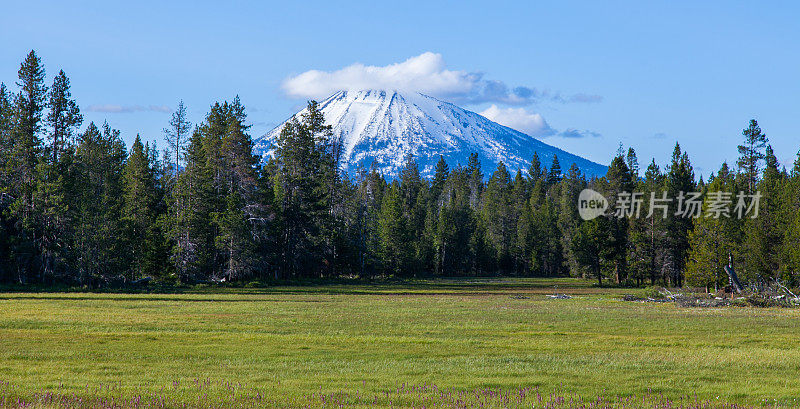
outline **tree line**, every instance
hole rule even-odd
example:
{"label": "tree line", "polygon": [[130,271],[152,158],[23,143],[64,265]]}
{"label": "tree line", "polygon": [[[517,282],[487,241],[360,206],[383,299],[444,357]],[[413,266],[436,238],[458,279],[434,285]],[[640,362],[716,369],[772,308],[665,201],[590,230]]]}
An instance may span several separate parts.
{"label": "tree line", "polygon": [[[501,163],[487,174],[474,153],[465,164],[448,164],[441,156],[431,180],[425,179],[411,156],[398,175],[390,181],[373,169],[362,169],[352,176],[340,172],[341,149],[315,101],[309,103],[306,115],[285,125],[276,141],[275,154],[265,162],[254,155],[246,112],[239,98],[213,104],[201,123],[192,127],[182,101],[163,131],[169,146],[162,150],[137,136],[128,150],[119,132],[106,123],[85,125],[78,105],[71,95],[69,78],[60,70],[48,87],[41,59],[32,51],[20,65],[15,93],[0,83],[0,283],[103,286],[129,283],[149,276],[166,282],[191,283],[213,281],[294,280],[309,278],[455,276],[472,275],[581,276],[623,284],[655,284],[715,287],[727,282],[721,267],[732,260],[746,281],[780,279],[797,285],[800,269],[800,205],[800,159],[789,172],[781,166],[755,120],[744,131],[735,170],[726,163],[706,180],[697,179],[687,153],[676,144],[671,160],[663,169],[653,160],[642,173],[634,149],[620,149],[604,177],[587,178],[575,165],[563,172],[556,156],[546,165],[534,154],[529,170],[512,172]],[[678,203],[668,203],[667,217],[581,219],[577,205],[580,192],[588,187],[607,194],[613,208],[619,192],[678,196],[683,192],[763,192],[759,217],[750,219],[673,217]],[[702,206],[711,206],[707,194]]]}

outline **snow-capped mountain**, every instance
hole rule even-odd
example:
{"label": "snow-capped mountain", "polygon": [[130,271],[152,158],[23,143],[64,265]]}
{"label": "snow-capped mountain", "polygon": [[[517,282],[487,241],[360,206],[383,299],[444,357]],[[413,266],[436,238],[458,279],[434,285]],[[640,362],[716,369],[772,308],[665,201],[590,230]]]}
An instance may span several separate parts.
{"label": "snow-capped mountain", "polygon": [[[564,173],[574,162],[588,176],[606,174],[606,167],[539,141],[533,137],[494,122],[478,114],[432,97],[417,93],[401,93],[396,91],[366,90],[362,91],[340,91],[320,102],[320,109],[342,145],[342,168],[352,175],[362,166],[367,170],[374,163],[378,171],[389,177],[396,175],[402,167],[408,154],[412,154],[424,176],[432,175],[439,156],[443,155],[451,168],[458,164],[466,165],[469,153],[478,152],[484,173],[490,175],[501,160],[513,175],[518,169],[527,170],[534,152],[538,154],[543,166],[550,167],[553,156],[557,155]],[[285,123],[280,125],[255,142],[255,152],[265,158],[273,153],[275,141]],[[298,117],[305,112],[305,108],[293,117]]]}

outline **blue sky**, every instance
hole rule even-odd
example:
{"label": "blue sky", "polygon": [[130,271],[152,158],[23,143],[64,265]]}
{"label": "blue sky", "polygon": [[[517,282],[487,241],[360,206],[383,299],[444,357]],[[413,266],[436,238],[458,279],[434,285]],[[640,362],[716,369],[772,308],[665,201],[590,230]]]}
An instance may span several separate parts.
{"label": "blue sky", "polygon": [[[323,70],[336,80],[336,71],[356,64],[383,67],[431,54],[432,75],[452,75],[479,88],[500,84],[510,91],[521,86],[539,96],[513,100],[474,92],[438,92],[471,110],[494,113],[504,121],[524,124],[526,119],[541,118],[552,131],[542,141],[607,165],[620,143],[636,148],[641,162],[665,163],[678,140],[704,175],[718,168],[722,161],[735,162],[736,146],[750,117],[758,119],[782,162],[792,162],[800,146],[800,23],[800,6],[792,2],[595,2],[565,2],[498,1],[485,4],[462,2],[218,2],[43,2],[29,1],[4,4],[0,16],[0,82],[14,83],[19,63],[31,48],[43,58],[49,77],[64,68],[87,121],[107,122],[121,130],[128,144],[138,132],[147,140],[162,140],[161,130],[179,100],[184,99],[194,123],[200,122],[212,102],[240,96],[248,111],[254,137],[260,136],[304,104],[304,96],[325,90],[316,83],[302,83],[300,75],[310,70]],[[421,87],[436,87],[424,79],[416,78]]]}

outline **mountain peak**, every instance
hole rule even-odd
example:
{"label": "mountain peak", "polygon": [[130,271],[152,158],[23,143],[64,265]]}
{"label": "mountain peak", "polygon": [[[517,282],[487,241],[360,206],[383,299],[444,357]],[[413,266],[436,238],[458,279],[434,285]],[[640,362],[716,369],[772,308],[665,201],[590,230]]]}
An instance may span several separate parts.
{"label": "mountain peak", "polygon": [[[548,168],[553,156],[557,154],[563,170],[575,163],[588,176],[605,174],[606,167],[546,144],[528,135],[496,123],[474,112],[417,92],[367,89],[340,91],[318,103],[327,123],[333,127],[334,136],[342,143],[342,168],[352,175],[361,167],[368,169],[374,165],[378,171],[389,177],[396,175],[402,167],[408,155],[413,155],[423,175],[432,176],[439,155],[443,155],[451,167],[459,163],[465,165],[470,153],[477,152],[485,173],[490,174],[501,160],[513,172],[518,169],[527,170],[534,152],[538,154],[543,164]],[[266,158],[274,152],[274,143],[285,122],[256,141],[256,152]],[[300,118],[305,109],[292,116]]]}

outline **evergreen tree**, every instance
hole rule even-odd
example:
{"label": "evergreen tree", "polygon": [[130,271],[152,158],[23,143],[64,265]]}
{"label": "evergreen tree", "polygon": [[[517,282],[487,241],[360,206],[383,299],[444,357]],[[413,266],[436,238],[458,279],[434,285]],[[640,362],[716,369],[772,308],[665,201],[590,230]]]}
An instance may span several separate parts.
{"label": "evergreen tree", "polygon": [[631,174],[632,181],[637,182],[639,178],[639,164],[637,156],[635,151],[631,146],[627,152],[626,160],[626,164]]}
{"label": "evergreen tree", "polygon": [[554,154],[547,178],[548,184],[552,185],[559,182],[562,176],[561,173],[561,167],[556,154],[555,156]]}
{"label": "evergreen tree", "polygon": [[16,85],[22,90],[16,96],[13,122],[14,126],[9,167],[14,175],[11,181],[12,190],[16,190],[14,196],[19,202],[18,207],[24,213],[28,212],[32,202],[32,195],[34,190],[35,172],[41,147],[40,131],[42,130],[42,119],[43,111],[46,106],[47,87],[44,83],[45,71],[38,56],[32,50],[21,65],[18,74],[19,80]]}
{"label": "evergreen tree", "polygon": [[[608,224],[611,241],[609,244],[609,252],[610,258],[608,261],[613,267],[613,274],[616,282],[621,284],[627,277],[627,266],[628,232],[629,218],[624,217],[609,217]],[[630,195],[633,191],[633,183],[631,179],[631,172],[622,156],[616,156],[612,162],[605,177],[605,189],[610,196],[609,204],[610,208],[616,210],[622,207],[628,207],[631,205],[618,202],[623,195]]]}
{"label": "evergreen tree", "polygon": [[756,185],[756,190],[761,196],[759,203],[758,214],[756,218],[751,218],[751,215],[742,215],[743,219],[738,221],[746,225],[745,232],[745,276],[758,277],[763,279],[772,278],[787,279],[787,277],[779,277],[781,261],[780,249],[782,245],[784,233],[788,227],[788,223],[782,214],[782,208],[789,206],[783,193],[786,188],[786,178],[778,169],[778,163],[771,146],[767,145],[765,155],[765,167],[763,178]]}
{"label": "evergreen tree", "polygon": [[438,261],[440,265],[439,271],[443,274],[466,274],[474,272],[477,264],[475,247],[479,239],[476,238],[476,220],[474,212],[470,206],[470,191],[469,182],[470,174],[466,168],[459,166],[450,173],[442,197],[442,205],[439,215],[435,239]]}
{"label": "evergreen tree", "polygon": [[686,204],[678,199],[682,195],[687,198],[688,193],[695,191],[694,172],[687,154],[681,152],[680,146],[676,143],[671,162],[667,169],[666,186],[668,197],[673,199],[669,206],[670,216],[666,224],[666,246],[665,266],[666,280],[669,284],[681,287],[682,283],[682,273],[685,269],[689,247],[689,234],[693,227],[694,218],[682,216],[682,212]]}
{"label": "evergreen tree", "polygon": [[517,233],[514,211],[513,188],[511,178],[504,164],[500,162],[488,182],[484,196],[484,203],[482,211],[483,221],[487,234],[487,239],[491,246],[499,271],[507,273],[511,271],[513,267],[512,251],[515,237]]}
{"label": "evergreen tree", "polygon": [[[665,261],[666,219],[674,216],[654,206],[651,215],[650,208],[642,209],[642,214],[648,217],[631,218],[630,239],[629,264],[636,279],[640,282],[648,278],[652,285],[661,277],[661,271]],[[665,178],[654,159],[645,172],[644,179],[639,182],[636,191],[642,194],[643,201],[648,203],[652,201],[654,205],[664,204],[656,201],[664,199],[665,187]]]}
{"label": "evergreen tree", "polygon": [[11,169],[7,166],[10,159],[11,149],[13,141],[11,137],[12,131],[12,118],[13,116],[11,96],[4,83],[0,83],[0,282],[7,281],[11,281],[11,276],[13,268],[11,261],[11,228],[7,213],[7,209],[11,202],[10,189],[10,175]]}
{"label": "evergreen tree", "polygon": [[6,149],[10,149],[11,136],[13,113],[13,105],[12,96],[4,83],[0,82],[0,142],[4,144],[0,146]]}
{"label": "evergreen tree", "polygon": [[317,104],[311,101],[302,122],[296,120],[287,124],[282,130],[278,140],[275,158],[277,170],[275,176],[276,203],[278,204],[283,225],[282,237],[281,268],[287,277],[296,277],[302,275],[312,276],[323,272],[323,261],[326,254],[325,247],[329,241],[325,234],[327,226],[331,225],[330,180],[326,177],[336,171],[330,169],[335,166],[330,150],[331,128],[325,125]]}
{"label": "evergreen tree", "polygon": [[431,182],[430,193],[430,199],[431,203],[437,203],[444,188],[447,181],[447,177],[449,176],[449,168],[443,156],[441,154],[438,162],[437,162],[433,178]]}
{"label": "evergreen tree", "polygon": [[206,274],[213,269],[214,250],[214,231],[209,222],[215,210],[213,176],[208,163],[203,134],[198,129],[193,132],[187,149],[185,169],[178,177],[171,195],[170,212],[176,216],[170,224],[170,236],[174,245],[172,256],[178,280],[188,282],[207,278]]}
{"label": "evergreen tree", "polygon": [[32,50],[21,65],[18,74],[19,80],[16,84],[21,90],[17,97],[17,117],[16,121],[17,131],[16,137],[27,146],[37,146],[39,142],[38,136],[43,128],[42,121],[43,111],[47,105],[47,95],[48,89],[45,83],[45,70],[40,58]]}
{"label": "evergreen tree", "polygon": [[99,285],[125,269],[125,263],[123,247],[124,230],[122,222],[123,192],[122,176],[126,157],[126,149],[118,130],[114,130],[106,123],[101,131],[91,122],[85,132],[80,136],[76,151],[77,183],[78,188],[76,206],[77,219],[75,235],[75,264],[79,274],[79,281],[85,284]]}
{"label": "evergreen tree", "polygon": [[799,152],[785,184],[783,198],[782,217],[785,228],[785,232],[783,240],[783,244],[779,254],[782,260],[780,268],[784,273],[784,278],[788,281],[790,285],[797,285],[800,280],[800,246],[795,245],[800,241],[800,152]]}
{"label": "evergreen tree", "polygon": [[427,181],[422,178],[415,160],[409,155],[399,175],[399,192],[402,204],[402,212],[405,217],[405,222],[410,232],[408,245],[413,249],[415,263],[409,267],[414,271],[408,273],[416,274],[426,267],[431,267],[427,261],[431,259],[432,250],[425,234],[425,223],[428,206],[428,191]]}
{"label": "evergreen tree", "polygon": [[53,162],[58,162],[58,156],[63,149],[65,144],[70,142],[73,137],[74,131],[81,125],[83,118],[76,102],[71,98],[70,83],[63,70],[60,70],[58,75],[56,76],[50,89],[49,100],[49,106],[50,110],[47,116],[47,123],[51,131],[50,138],[51,144],[49,148],[51,152]]}
{"label": "evergreen tree", "polygon": [[737,147],[740,155],[737,164],[740,172],[745,181],[748,193],[753,192],[758,181],[762,169],[761,164],[765,157],[764,150],[768,142],[767,135],[763,134],[755,119],[751,119],[748,127],[743,130],[744,142]]}
{"label": "evergreen tree", "polygon": [[[722,267],[728,264],[729,256],[736,251],[738,238],[737,225],[742,221],[723,217],[700,217],[696,222],[690,235],[690,243],[686,275],[686,280],[689,285],[718,289],[720,285],[727,283],[727,276]],[[733,194],[736,188],[735,179],[725,162],[708,187],[709,192],[725,192]],[[707,195],[704,201],[704,210],[708,210],[712,200]]]}
{"label": "evergreen tree", "polygon": [[163,129],[166,138],[173,156],[173,172],[177,175],[180,169],[181,160],[184,154],[185,148],[191,127],[191,123],[187,120],[186,107],[181,99],[175,112],[173,112],[169,123],[169,127]]}
{"label": "evergreen tree", "polygon": [[160,272],[146,271],[148,254],[152,251],[149,247],[153,244],[153,231],[157,216],[157,209],[158,195],[156,191],[155,175],[147,152],[138,134],[129,153],[123,173],[124,195],[122,215],[125,225],[127,242],[126,246],[130,255],[127,261],[130,266],[130,278],[135,279],[146,274],[157,274]]}
{"label": "evergreen tree", "polygon": [[481,204],[481,200],[484,184],[484,176],[481,169],[481,164],[477,153],[470,154],[466,168],[466,172],[468,176],[468,182],[470,189],[470,205],[473,210],[479,211]]}
{"label": "evergreen tree", "polygon": [[[575,274],[581,271],[577,256],[572,245],[578,232],[581,221],[578,211],[578,200],[580,192],[587,187],[587,182],[584,175],[582,175],[577,165],[573,163],[562,183],[562,187],[558,199],[558,205],[557,220],[560,232],[560,243],[562,250],[562,255],[568,272]],[[543,192],[538,195],[543,198]],[[541,190],[541,188],[534,188],[534,190]]]}
{"label": "evergreen tree", "polygon": [[412,233],[403,214],[403,199],[400,192],[400,183],[394,182],[384,195],[379,221],[380,253],[385,272],[397,276],[405,276],[412,272],[413,250],[408,244]]}
{"label": "evergreen tree", "polygon": [[612,238],[609,233],[611,229],[608,225],[610,219],[601,216],[581,223],[574,236],[571,244],[573,253],[577,263],[586,275],[593,276],[598,280],[598,284],[602,287],[602,280],[604,276],[603,270],[608,268],[606,260],[613,259],[612,251],[613,247],[608,245]]}
{"label": "evergreen tree", "polygon": [[528,172],[528,176],[532,184],[536,181],[544,178],[545,174],[542,168],[540,159],[537,152],[534,152]]}
{"label": "evergreen tree", "polygon": [[49,112],[44,120],[50,130],[50,144],[45,150],[45,157],[41,158],[36,168],[36,182],[33,211],[36,245],[40,254],[41,278],[54,277],[58,269],[65,275],[68,269],[67,260],[69,246],[67,240],[70,233],[70,193],[76,188],[71,184],[70,175],[73,160],[72,143],[75,132],[82,122],[82,117],[76,102],[71,99],[69,81],[62,70],[55,78],[49,93]]}
{"label": "evergreen tree", "polygon": [[41,237],[37,235],[37,228],[34,211],[34,205],[37,177],[37,171],[41,150],[42,117],[47,101],[47,88],[45,84],[45,71],[40,59],[32,50],[21,65],[18,74],[19,81],[15,84],[21,89],[15,98],[13,112],[10,149],[5,165],[4,178],[8,185],[8,195],[13,201],[10,210],[17,231],[13,252],[17,255],[16,265],[20,281],[26,280],[23,276],[40,269],[36,264],[36,246],[40,244]]}
{"label": "evergreen tree", "polygon": [[224,279],[234,281],[251,275],[254,270],[253,266],[255,262],[255,244],[252,238],[250,226],[239,191],[235,190],[227,195],[227,204],[224,212],[213,213],[213,218],[219,229],[219,234],[215,239],[216,248],[224,255]]}
{"label": "evergreen tree", "polygon": [[444,206],[444,202],[443,193],[446,186],[450,171],[448,165],[441,154],[428,190],[429,196],[429,201],[425,224],[425,238],[431,251],[434,251],[434,264],[433,269],[436,274],[441,272],[443,260],[446,253],[445,242],[447,235],[445,232],[451,230],[452,226],[446,226],[442,225],[441,213]]}

